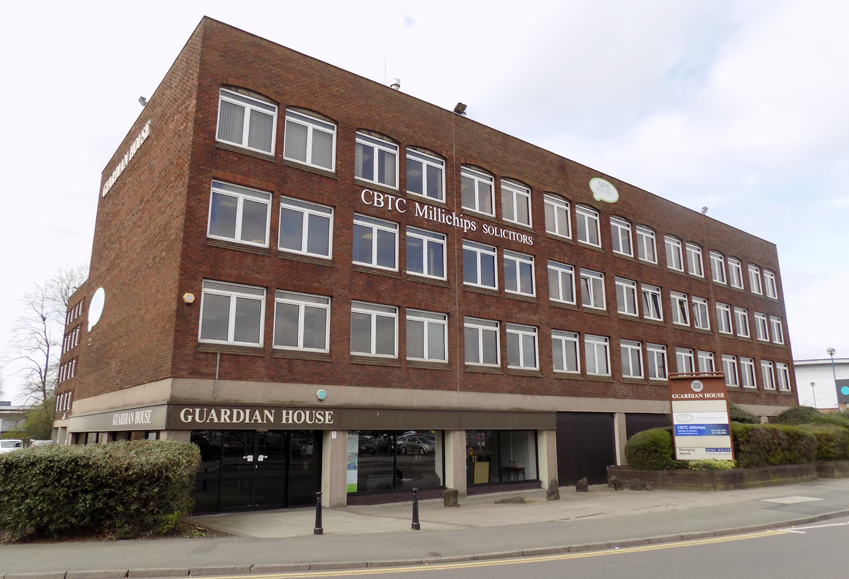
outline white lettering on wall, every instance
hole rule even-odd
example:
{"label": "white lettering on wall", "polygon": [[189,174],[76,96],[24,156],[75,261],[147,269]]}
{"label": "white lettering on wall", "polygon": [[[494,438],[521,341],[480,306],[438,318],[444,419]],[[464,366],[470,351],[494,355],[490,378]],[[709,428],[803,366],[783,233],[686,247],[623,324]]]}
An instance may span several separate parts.
{"label": "white lettering on wall", "polygon": [[110,176],[104,183],[102,191],[102,197],[106,195],[114,184],[150,134],[150,121],[148,121],[140,133],[132,143],[129,149],[118,163]]}
{"label": "white lettering on wall", "polygon": [[134,425],[142,425],[151,423],[151,415],[152,411],[149,408],[148,410],[144,410],[120,412],[113,414],[112,424],[115,426]]}
{"label": "white lettering on wall", "polygon": [[[258,424],[275,424],[276,410],[270,409],[188,408],[183,408],[179,414],[180,421],[185,424],[199,423]],[[333,411],[309,410],[281,410],[280,424],[333,424]],[[115,422],[117,418],[113,417],[113,424],[120,424]],[[147,422],[150,422],[149,411],[145,411],[149,414]]]}

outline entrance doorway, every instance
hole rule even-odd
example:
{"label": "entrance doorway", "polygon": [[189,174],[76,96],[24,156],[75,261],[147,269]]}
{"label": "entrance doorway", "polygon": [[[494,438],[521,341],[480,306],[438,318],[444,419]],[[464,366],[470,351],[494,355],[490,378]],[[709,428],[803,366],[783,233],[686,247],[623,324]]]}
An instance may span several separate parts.
{"label": "entrance doorway", "polygon": [[195,502],[195,513],[203,513],[305,506],[314,503],[316,492],[320,489],[321,431],[219,431],[201,430],[192,432],[191,441],[200,447],[202,457],[193,494]]}

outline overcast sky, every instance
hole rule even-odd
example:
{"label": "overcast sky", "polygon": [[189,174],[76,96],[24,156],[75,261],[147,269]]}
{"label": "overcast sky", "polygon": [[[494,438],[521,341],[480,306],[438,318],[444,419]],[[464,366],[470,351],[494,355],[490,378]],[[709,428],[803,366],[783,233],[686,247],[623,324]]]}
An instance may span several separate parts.
{"label": "overcast sky", "polygon": [[[709,216],[777,244],[794,359],[824,358],[827,346],[836,348],[838,357],[849,357],[849,37],[849,3],[836,0],[665,1],[457,2],[194,2],[17,2],[4,4],[0,38],[5,82],[0,95],[3,132],[0,154],[4,179],[0,225],[3,281],[0,286],[0,346],[5,345],[23,293],[62,266],[89,262],[101,171],[141,111],[137,98],[151,95],[204,14],[378,82],[398,77],[404,92],[446,108],[467,102],[469,117],[693,209],[709,206]],[[15,376],[6,376],[4,400],[15,396]]]}

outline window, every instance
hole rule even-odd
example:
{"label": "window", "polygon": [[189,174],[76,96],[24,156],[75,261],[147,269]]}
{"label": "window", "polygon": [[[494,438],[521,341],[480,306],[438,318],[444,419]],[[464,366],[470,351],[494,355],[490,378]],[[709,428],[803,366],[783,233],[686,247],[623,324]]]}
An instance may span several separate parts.
{"label": "window", "polygon": [[508,358],[508,368],[536,370],[538,368],[537,359],[537,328],[534,327],[507,323],[506,326]]}
{"label": "window", "polygon": [[728,260],[729,278],[729,282],[732,287],[740,289],[743,289],[742,266],[740,261],[734,258],[729,257]]}
{"label": "window", "polygon": [[590,335],[584,334],[585,350],[585,357],[587,372],[588,375],[610,376],[609,357],[609,341],[607,337]]}
{"label": "window", "polygon": [[751,292],[755,294],[762,295],[763,293],[760,270],[757,266],[750,264],[748,268],[750,282],[750,286]]}
{"label": "window", "polygon": [[353,232],[353,263],[389,270],[397,270],[398,224],[355,214]]}
{"label": "window", "polygon": [[582,297],[582,303],[584,307],[599,309],[606,309],[604,290],[604,277],[602,273],[581,269],[580,274]]}
{"label": "window", "polygon": [[201,314],[199,341],[213,343],[257,346],[262,344],[265,298],[265,289],[261,288],[214,281],[204,280],[202,285]]}
{"label": "window", "polygon": [[775,377],[773,367],[773,363],[770,361],[765,361],[761,360],[761,365],[763,385],[764,390],[776,390]]}
{"label": "window", "polygon": [[554,301],[575,304],[574,268],[570,265],[549,261],[548,265],[549,285],[550,299]]}
{"label": "window", "polygon": [[462,207],[469,210],[488,215],[494,216],[494,179],[488,175],[466,167],[462,167],[461,172]]}
{"label": "window", "polygon": [[768,298],[778,299],[777,287],[777,283],[775,273],[769,270],[764,270],[764,277],[766,289],[766,294]]}
{"label": "window", "polygon": [[756,323],[756,332],[758,340],[768,342],[769,340],[769,336],[767,316],[762,313],[755,312],[754,316]]}
{"label": "window", "polygon": [[728,386],[739,387],[739,383],[736,357],[731,355],[722,355],[723,371],[725,375],[726,385]]}
{"label": "window", "polygon": [[667,264],[667,268],[679,271],[683,271],[683,262],[681,241],[675,238],[668,236],[664,236],[665,243]]}
{"label": "window", "polygon": [[534,260],[532,256],[525,255],[505,250],[503,251],[505,286],[505,292],[514,293],[535,296],[534,271]]}
{"label": "window", "polygon": [[735,307],[734,312],[735,323],[737,328],[737,336],[746,338],[750,337],[747,309]]}
{"label": "window", "polygon": [[778,378],[778,385],[779,391],[790,392],[791,390],[789,368],[788,364],[784,363],[776,363],[776,367]]}
{"label": "window", "polygon": [[503,180],[501,182],[502,218],[506,221],[531,226],[530,190],[520,185]]}
{"label": "window", "polygon": [[698,245],[691,243],[687,243],[686,247],[688,270],[688,274],[699,277],[704,277],[704,273],[702,259],[702,253],[701,249]]}
{"label": "window", "polygon": [[631,224],[627,221],[623,219],[612,216],[610,220],[612,236],[612,246],[613,252],[633,257],[633,251],[631,239]]}
{"label": "window", "polygon": [[617,311],[622,314],[637,316],[638,314],[637,287],[636,282],[616,277],[615,281],[617,300]]}
{"label": "window", "polygon": [[597,247],[601,246],[600,240],[599,223],[599,213],[588,207],[578,205],[576,208],[577,232],[578,241],[592,245]]}
{"label": "window", "polygon": [[351,354],[393,358],[397,357],[397,333],[398,311],[395,307],[352,301],[351,318]]}
{"label": "window", "polygon": [[329,352],[330,298],[284,291],[277,291],[275,295],[275,315],[273,345],[277,348],[325,352]]}
{"label": "window", "polygon": [[268,154],[274,154],[274,137],[276,128],[277,106],[272,104],[231,91],[220,88],[217,140],[223,142]]}
{"label": "window", "polygon": [[643,226],[636,226],[636,234],[638,254],[639,259],[651,263],[657,263],[656,244],[654,231],[647,227]]}
{"label": "window", "polygon": [[446,235],[408,227],[406,231],[406,242],[407,254],[406,259],[407,273],[439,279],[445,279],[446,261]]}
{"label": "window", "polygon": [[699,372],[707,373],[711,373],[715,371],[714,355],[713,352],[703,351],[697,351],[697,355]]}
{"label": "window", "polygon": [[710,330],[710,325],[708,311],[708,301],[705,299],[693,296],[692,299],[693,317],[694,327],[699,329]]}
{"label": "window", "polygon": [[499,366],[499,322],[470,318],[466,317],[464,323],[465,361],[467,365]]}
{"label": "window", "polygon": [[329,259],[332,254],[332,237],[334,212],[333,208],[284,197],[281,196],[279,237],[278,244],[280,250],[300,254]]}
{"label": "window", "polygon": [[751,358],[741,357],[740,360],[741,382],[744,388],[756,388],[757,386],[756,381],[754,360]]}
{"label": "window", "polygon": [[649,378],[653,380],[667,380],[667,375],[666,352],[666,347],[662,345],[652,344],[647,344],[648,368]]}
{"label": "window", "polygon": [[214,181],[212,182],[208,230],[208,237],[264,247],[268,247],[268,237],[270,213],[271,194],[225,183]]}
{"label": "window", "polygon": [[641,288],[644,316],[647,319],[662,321],[662,308],[661,291],[659,287],[643,284],[642,283]]}
{"label": "window", "polygon": [[544,196],[546,227],[546,232],[567,238],[571,238],[570,215],[569,203],[561,198],[546,194]]}
{"label": "window", "polygon": [[302,113],[289,110],[286,115],[283,158],[290,160],[333,171],[335,166],[335,149],[336,125]]}
{"label": "window", "polygon": [[770,316],[770,324],[772,336],[773,343],[778,344],[784,344],[783,332],[782,327],[782,322],[780,318],[772,316]]}
{"label": "window", "polygon": [[623,377],[630,378],[643,378],[642,359],[642,343],[624,340],[620,340],[621,350],[621,355],[622,371]]}
{"label": "window", "polygon": [[552,330],[552,342],[553,368],[555,372],[580,373],[579,357],[578,334],[573,332]]}
{"label": "window", "polygon": [[417,360],[435,362],[447,362],[447,314],[442,314],[406,309],[406,355],[408,360]]}
{"label": "window", "polygon": [[445,202],[444,188],[444,161],[430,155],[407,149],[406,154],[406,188],[408,193],[418,195],[439,201]]}
{"label": "window", "polygon": [[397,188],[398,168],[398,146],[390,142],[357,132],[356,137],[355,166],[355,176],[361,180],[384,185],[391,188]]}
{"label": "window", "polygon": [[497,289],[496,260],[496,248],[489,246],[469,241],[463,240],[463,268],[464,284],[479,287],[493,289]]}
{"label": "window", "polygon": [[718,331],[725,334],[733,334],[732,326],[731,309],[729,305],[720,303],[716,303]]}
{"label": "window", "polygon": [[695,372],[693,351],[690,349],[680,348],[676,348],[676,354],[677,368],[679,373],[691,373]]}
{"label": "window", "polygon": [[709,255],[711,268],[712,280],[717,283],[724,284],[726,283],[725,263],[724,256],[720,253],[711,251]]}
{"label": "window", "polygon": [[674,324],[689,326],[688,307],[688,300],[686,294],[672,291],[674,292],[670,292],[672,313],[672,320]]}

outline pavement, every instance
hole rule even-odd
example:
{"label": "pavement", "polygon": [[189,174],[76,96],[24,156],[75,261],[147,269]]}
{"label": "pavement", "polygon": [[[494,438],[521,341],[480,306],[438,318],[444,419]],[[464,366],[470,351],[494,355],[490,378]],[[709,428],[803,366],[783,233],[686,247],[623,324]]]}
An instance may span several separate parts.
{"label": "pavement", "polygon": [[[529,556],[619,548],[785,528],[849,515],[849,479],[821,479],[810,483],[731,491],[615,491],[604,486],[590,487],[589,493],[576,493],[572,487],[561,487],[561,501],[546,502],[544,490],[539,490],[461,497],[459,508],[445,508],[440,500],[419,501],[421,531],[411,531],[411,502],[323,510],[323,536],[314,536],[315,508],[204,516],[193,518],[198,525],[233,535],[214,538],[164,538],[160,539],[0,545],[0,579],[93,579],[253,574],[396,566]],[[495,504],[496,499],[522,496],[525,504]]]}

